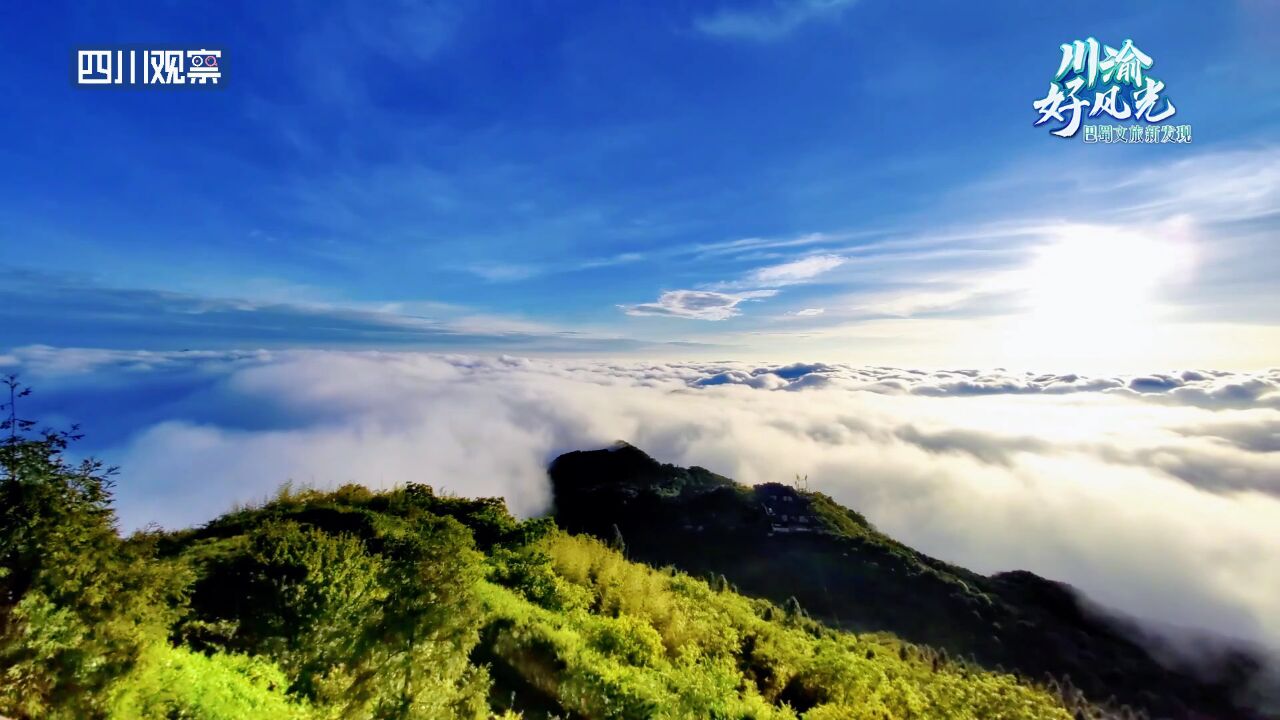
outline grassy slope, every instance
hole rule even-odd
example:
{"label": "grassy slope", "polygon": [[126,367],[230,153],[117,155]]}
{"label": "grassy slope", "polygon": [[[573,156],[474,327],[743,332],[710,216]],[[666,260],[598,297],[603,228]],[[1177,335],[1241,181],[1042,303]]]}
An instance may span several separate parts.
{"label": "grassy slope", "polygon": [[384,528],[423,521],[426,516],[452,517],[468,530],[483,556],[483,577],[473,587],[485,614],[470,660],[491,665],[495,682],[491,695],[497,706],[513,703],[531,718],[553,713],[566,717],[609,718],[1070,718],[1059,697],[1005,674],[984,671],[882,634],[861,635],[831,630],[799,613],[744,596],[673,570],[657,570],[629,561],[596,540],[565,535],[543,522],[515,523],[499,502],[428,497],[425,514],[399,518],[397,495],[348,492],[287,494],[261,508],[240,510],[201,528],[168,535],[162,543],[165,556],[195,566],[203,579],[194,586],[192,623],[237,620],[236,613],[253,613],[226,592],[236,579],[218,576],[219,560],[240,551],[249,535],[264,525],[286,521],[327,533],[359,539],[373,551]]}

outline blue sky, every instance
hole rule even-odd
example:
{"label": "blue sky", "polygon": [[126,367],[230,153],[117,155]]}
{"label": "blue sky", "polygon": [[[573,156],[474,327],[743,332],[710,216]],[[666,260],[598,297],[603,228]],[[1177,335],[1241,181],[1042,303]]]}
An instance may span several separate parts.
{"label": "blue sky", "polygon": [[[378,488],[418,478],[467,496],[501,495],[522,514],[546,507],[546,463],[558,453],[628,439],[665,462],[703,466],[749,483],[803,476],[912,546],[985,571],[1023,567],[1077,585],[1100,602],[1147,619],[1280,645],[1275,586],[1280,464],[1280,360],[1280,43],[1280,4],[1270,0],[1103,2],[828,0],[340,2],[84,2],[12,2],[0,20],[0,366],[36,388],[24,414],[58,426],[83,422],[87,450],[124,469],[117,497],[123,528],[197,523],[292,479],[323,488],[355,480]],[[1055,75],[1062,43],[1092,37],[1115,47],[1132,38],[1195,138],[1191,144],[1098,145],[1054,137],[1033,108]],[[85,89],[71,84],[74,49],[127,45],[223,49],[226,85],[216,90]]]}
{"label": "blue sky", "polygon": [[[864,362],[916,363],[1267,366],[1280,348],[1275,232],[1280,183],[1277,136],[1276,6],[1265,3],[927,3],[910,12],[886,0],[774,0],[770,2],[573,3],[569,2],[303,3],[25,4],[0,26],[0,166],[0,348],[33,345],[161,349],[288,347],[447,348],[537,352],[809,356]],[[1033,109],[1057,67],[1061,43],[1089,36],[1116,46],[1129,37],[1150,56],[1182,123],[1193,125],[1192,145],[1102,146],[1052,137]],[[214,92],[77,89],[68,79],[73,48],[133,44],[223,48],[226,86]]]}

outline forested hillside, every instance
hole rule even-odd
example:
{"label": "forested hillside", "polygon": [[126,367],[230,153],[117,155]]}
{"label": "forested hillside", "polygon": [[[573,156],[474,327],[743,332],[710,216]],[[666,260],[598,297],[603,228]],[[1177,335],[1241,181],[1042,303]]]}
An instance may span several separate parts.
{"label": "forested hillside", "polygon": [[96,463],[71,464],[63,455],[73,435],[52,433],[29,438],[17,427],[0,452],[0,713],[20,719],[461,718],[930,718],[1068,718],[1102,716],[1069,686],[1042,687],[887,635],[835,631],[811,619],[796,602],[782,606],[736,594],[722,578],[711,583],[669,568],[657,569],[626,560],[620,537],[613,544],[565,534],[548,519],[516,521],[499,500],[446,497],[415,483],[380,494],[352,484],[330,493],[286,488],[266,504],[235,510],[197,529],[118,536],[113,526],[110,473]]}
{"label": "forested hillside", "polygon": [[1144,645],[1133,628],[1092,604],[1072,587],[1021,570],[988,576],[922,554],[877,530],[865,517],[806,487],[803,479],[748,487],[699,467],[684,468],[658,462],[637,448],[622,442],[609,449],[562,454],[551,466],[557,522],[567,531],[608,539],[619,533],[627,539],[631,559],[654,564],[672,564],[696,576],[722,575],[747,594],[783,603],[794,600],[827,625],[861,633],[882,632],[978,661],[984,667],[1010,670],[1031,678],[1068,679],[1095,702],[1117,701],[1161,718],[1254,718],[1238,704],[1259,665],[1256,659],[1241,652],[1195,668],[1173,668]]}

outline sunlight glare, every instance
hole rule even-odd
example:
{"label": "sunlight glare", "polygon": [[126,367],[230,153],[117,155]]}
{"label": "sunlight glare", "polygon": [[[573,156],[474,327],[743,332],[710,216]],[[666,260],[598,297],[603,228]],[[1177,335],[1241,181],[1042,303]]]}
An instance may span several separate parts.
{"label": "sunlight glare", "polygon": [[1097,225],[1070,225],[1055,233],[1056,239],[1040,248],[1029,265],[1018,273],[1017,285],[1026,293],[1025,313],[1016,324],[1016,336],[1011,344],[1025,351],[1081,357],[1137,351],[1157,340],[1162,314],[1161,293],[1166,287],[1182,279],[1193,266],[1193,252],[1188,225],[1178,219],[1141,231]]}

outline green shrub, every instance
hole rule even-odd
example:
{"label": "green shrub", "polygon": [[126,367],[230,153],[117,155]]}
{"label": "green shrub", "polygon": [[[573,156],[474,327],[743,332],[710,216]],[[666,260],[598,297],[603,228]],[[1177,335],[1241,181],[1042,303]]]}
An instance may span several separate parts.
{"label": "green shrub", "polygon": [[285,691],[288,683],[284,674],[277,666],[259,657],[221,653],[210,656],[158,643],[148,647],[141,656],[136,669],[116,686],[111,693],[107,714],[109,720],[240,720],[247,718],[271,718],[275,720],[307,720],[324,717],[304,702],[289,697]]}

